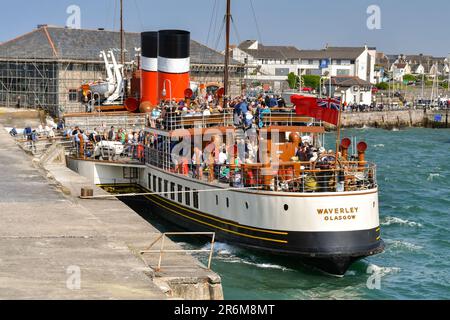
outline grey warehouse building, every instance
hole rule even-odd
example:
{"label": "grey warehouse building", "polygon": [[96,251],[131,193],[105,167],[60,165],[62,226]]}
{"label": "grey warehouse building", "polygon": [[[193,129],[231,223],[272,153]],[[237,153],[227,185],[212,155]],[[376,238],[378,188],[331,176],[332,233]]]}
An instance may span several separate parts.
{"label": "grey warehouse building", "polygon": [[[105,78],[105,69],[103,60],[99,55],[102,50],[113,50],[118,61],[120,56],[120,33],[115,31],[74,29],[44,25],[40,25],[37,29],[6,42],[0,44],[0,106],[12,107],[41,108],[48,110],[51,115],[58,116],[62,113],[83,111],[78,100],[78,93],[80,86],[84,83]],[[191,80],[200,83],[223,83],[224,55],[191,39]],[[140,33],[125,33],[125,63],[130,66],[137,61],[137,55],[140,44]],[[244,65],[232,60],[230,67],[230,89],[232,94],[239,94],[245,71]]]}

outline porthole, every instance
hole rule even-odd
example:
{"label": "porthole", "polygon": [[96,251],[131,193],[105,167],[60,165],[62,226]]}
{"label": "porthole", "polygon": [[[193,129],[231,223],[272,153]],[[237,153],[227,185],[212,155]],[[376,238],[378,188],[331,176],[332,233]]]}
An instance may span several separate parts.
{"label": "porthole", "polygon": [[289,210],[289,207],[286,203],[284,206],[284,210],[287,211]]}

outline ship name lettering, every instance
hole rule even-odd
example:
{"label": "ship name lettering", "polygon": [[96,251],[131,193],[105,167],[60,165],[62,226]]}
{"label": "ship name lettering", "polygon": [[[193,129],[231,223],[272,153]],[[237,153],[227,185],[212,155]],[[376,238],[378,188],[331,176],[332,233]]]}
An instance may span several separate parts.
{"label": "ship name lettering", "polygon": [[358,213],[359,209],[358,207],[351,207],[349,208],[333,208],[321,209],[317,209],[317,213],[320,215],[340,214],[353,214]]}

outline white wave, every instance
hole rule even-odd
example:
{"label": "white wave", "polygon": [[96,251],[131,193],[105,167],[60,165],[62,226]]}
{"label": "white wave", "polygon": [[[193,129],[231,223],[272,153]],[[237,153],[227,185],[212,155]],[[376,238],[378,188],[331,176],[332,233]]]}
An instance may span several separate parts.
{"label": "white wave", "polygon": [[427,179],[427,181],[431,181],[431,182],[436,178],[442,177],[441,174],[437,173],[430,173]]}
{"label": "white wave", "polygon": [[395,267],[390,267],[378,266],[374,264],[370,264],[367,270],[371,270],[370,269],[377,274],[381,275],[379,276],[384,276],[388,274],[393,274],[401,272],[401,268]]}
{"label": "white wave", "polygon": [[388,246],[389,249],[395,249],[399,248],[401,249],[405,249],[409,251],[419,251],[423,249],[423,247],[409,242],[397,240],[391,240],[387,239],[385,241]]}
{"label": "white wave", "polygon": [[381,224],[381,225],[386,226],[397,224],[400,225],[406,225],[410,227],[422,227],[423,225],[417,222],[406,220],[396,217],[391,217],[389,216],[384,219],[384,220]]}
{"label": "white wave", "polygon": [[390,131],[396,132],[401,131],[397,128],[394,128]]}
{"label": "white wave", "polygon": [[[238,263],[253,266],[264,269],[275,269],[285,271],[292,271],[292,270],[283,266],[269,263],[260,263],[249,261],[238,256],[242,250],[238,248],[228,244],[217,242],[214,247],[214,253],[217,259],[226,263]],[[211,245],[207,244],[201,249],[209,249]]]}
{"label": "white wave", "polygon": [[273,269],[285,271],[292,271],[292,270],[283,266],[278,265],[274,264],[266,263],[259,263],[248,261],[244,259],[236,257],[234,259],[224,260],[222,261],[229,263],[239,263],[247,265],[254,266],[258,268],[267,269]]}
{"label": "white wave", "polygon": [[386,146],[383,144],[376,144],[374,145],[373,146],[373,147],[378,148],[383,148]]}

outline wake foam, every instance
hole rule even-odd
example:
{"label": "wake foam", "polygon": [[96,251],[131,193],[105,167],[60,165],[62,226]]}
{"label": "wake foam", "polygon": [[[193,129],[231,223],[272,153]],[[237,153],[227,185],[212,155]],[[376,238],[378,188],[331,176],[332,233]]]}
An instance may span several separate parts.
{"label": "wake foam", "polygon": [[437,173],[430,173],[427,179],[427,181],[428,181],[432,182],[435,178],[439,178],[442,177],[441,174]]}
{"label": "wake foam", "polygon": [[385,218],[381,225],[385,226],[394,225],[400,225],[412,227],[423,227],[423,225],[417,222],[406,220],[396,217],[390,217],[390,216]]}
{"label": "wake foam", "polygon": [[[269,263],[261,263],[249,260],[242,257],[241,256],[245,254],[243,249],[238,248],[228,244],[216,242],[214,248],[214,253],[215,257],[213,259],[219,260],[223,262],[228,263],[237,264],[235,263],[242,264],[252,266],[263,269],[271,269],[285,271],[293,271],[293,270],[280,265],[273,264]],[[209,243],[202,248],[206,250],[210,248]]]}
{"label": "wake foam", "polygon": [[411,251],[419,251],[423,249],[423,247],[409,242],[398,240],[391,240],[387,239],[385,241],[388,246],[389,249],[397,249]]}
{"label": "wake foam", "polygon": [[390,274],[395,274],[401,272],[401,268],[395,267],[390,267],[378,266],[374,264],[369,264],[368,269],[371,268],[372,270],[373,271],[381,276],[384,276]]}

